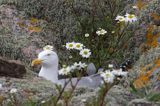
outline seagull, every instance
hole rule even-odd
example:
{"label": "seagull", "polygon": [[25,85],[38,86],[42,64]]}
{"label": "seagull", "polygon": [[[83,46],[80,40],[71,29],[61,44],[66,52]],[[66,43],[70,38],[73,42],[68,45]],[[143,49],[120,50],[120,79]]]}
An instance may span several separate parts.
{"label": "seagull", "polygon": [[[41,77],[45,78],[45,79],[50,81],[56,84],[64,85],[64,81],[65,83],[66,79],[58,79],[58,67],[59,59],[57,53],[52,50],[44,50],[38,54],[38,58],[32,61],[32,66],[41,65],[41,68],[39,73],[38,76]],[[77,86],[82,87],[96,88],[100,86],[102,81],[102,79],[99,74],[94,74],[89,76],[83,77],[82,77],[80,81],[79,81]],[[75,84],[77,80],[77,78],[72,78],[72,83]]]}

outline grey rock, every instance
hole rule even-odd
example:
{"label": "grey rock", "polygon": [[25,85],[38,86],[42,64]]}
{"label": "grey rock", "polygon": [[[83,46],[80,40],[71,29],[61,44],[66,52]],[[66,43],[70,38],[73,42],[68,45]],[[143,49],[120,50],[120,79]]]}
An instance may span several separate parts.
{"label": "grey rock", "polygon": [[136,98],[134,95],[132,95],[128,89],[123,87],[124,86],[118,85],[116,85],[112,88],[111,88],[106,97],[107,105],[108,106],[125,106],[132,100]]}
{"label": "grey rock", "polygon": [[96,73],[96,68],[94,64],[92,63],[90,63],[87,67],[87,73],[88,75],[92,75]]}
{"label": "grey rock", "polygon": [[2,84],[2,86],[0,90],[0,98],[5,98],[2,102],[3,106],[8,106],[8,104],[11,99],[11,95],[10,90],[16,87],[17,91],[14,95],[15,95],[16,99],[20,106],[22,106],[22,104],[29,100],[29,98],[35,103],[41,103],[41,101],[45,100],[45,101],[49,99],[54,95],[56,95],[56,92],[55,87],[53,83],[44,79],[33,76],[26,76],[26,78],[24,79],[10,78],[0,77],[0,84]]}
{"label": "grey rock", "polygon": [[[128,89],[125,88],[120,85],[117,85],[115,86],[111,89],[109,91],[107,95],[106,96],[106,106],[127,106],[128,103],[132,100],[136,98],[136,97],[131,94],[128,90]],[[84,91],[88,91],[75,96],[74,97],[72,100],[72,105],[70,106],[85,106],[86,102],[94,102],[92,101],[93,99],[93,98],[97,97],[98,92],[99,88],[92,90],[86,90]]]}
{"label": "grey rock", "polygon": [[128,105],[129,106],[160,106],[160,102],[154,103],[156,102],[152,103],[154,102],[150,102],[145,99],[135,99],[131,101]]}

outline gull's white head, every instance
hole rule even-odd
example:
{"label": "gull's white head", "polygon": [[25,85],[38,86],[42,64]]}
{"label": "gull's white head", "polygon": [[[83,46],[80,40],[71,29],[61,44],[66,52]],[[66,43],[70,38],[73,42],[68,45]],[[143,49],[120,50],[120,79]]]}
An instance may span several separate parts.
{"label": "gull's white head", "polygon": [[56,53],[54,51],[50,50],[45,50],[43,51],[38,54],[38,58],[32,61],[32,66],[39,65],[41,65],[42,66],[40,72],[39,71],[39,76],[43,77],[48,80],[52,80],[50,81],[55,82],[58,80],[58,57]]}
{"label": "gull's white head", "polygon": [[43,51],[38,54],[38,58],[32,61],[32,66],[39,65],[40,64],[44,67],[50,67],[57,66],[58,68],[58,58],[57,54],[53,51],[49,50],[45,50]]}
{"label": "gull's white head", "polygon": [[57,54],[53,51],[49,50],[45,50],[41,52],[40,52],[38,56],[38,58],[41,62],[42,66],[46,67],[50,67],[57,66],[58,68],[58,58]]}

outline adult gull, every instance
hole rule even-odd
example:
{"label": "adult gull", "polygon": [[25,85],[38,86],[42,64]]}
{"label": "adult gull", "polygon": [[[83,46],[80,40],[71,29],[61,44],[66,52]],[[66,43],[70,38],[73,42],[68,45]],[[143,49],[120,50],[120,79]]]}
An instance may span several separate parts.
{"label": "adult gull", "polygon": [[[51,50],[44,50],[38,54],[38,58],[32,61],[32,66],[38,65],[41,64],[41,68],[39,74],[37,75],[51,81],[56,84],[60,84],[63,85],[65,81],[65,79],[58,79],[58,65],[59,61],[57,53]],[[94,74],[89,76],[83,77],[82,77],[78,84],[79,87],[83,87],[96,88],[100,86],[102,80],[101,79],[100,75],[98,74]],[[72,78],[72,82],[75,83],[77,80],[77,78]]]}

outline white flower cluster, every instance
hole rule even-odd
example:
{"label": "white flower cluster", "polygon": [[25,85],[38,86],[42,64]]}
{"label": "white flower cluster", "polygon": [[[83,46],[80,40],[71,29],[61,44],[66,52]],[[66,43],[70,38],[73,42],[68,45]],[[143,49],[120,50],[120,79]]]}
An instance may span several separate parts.
{"label": "white flower cluster", "polygon": [[87,67],[86,63],[82,63],[81,60],[78,64],[76,61],[73,65],[65,67],[59,70],[59,75],[69,75],[70,73],[76,71],[74,70],[79,70],[83,69]]}
{"label": "white flower cluster", "polygon": [[42,103],[43,104],[47,101],[44,100],[40,102]]}
{"label": "white flower cluster", "polygon": [[80,53],[79,53],[82,57],[87,58],[89,58],[91,54],[91,53],[90,49],[84,48],[85,46],[83,44],[74,42],[70,42],[66,43],[66,48],[69,50],[73,49],[80,50]]}
{"label": "white flower cluster", "polygon": [[71,67],[69,66],[67,67],[65,67],[59,70],[59,75],[66,75],[70,74],[71,70]]}
{"label": "white flower cluster", "polygon": [[53,50],[53,46],[49,45],[45,45],[47,46],[43,47],[43,50],[51,50],[52,51]]}
{"label": "white flower cluster", "polygon": [[87,67],[86,63],[82,63],[81,61],[78,63],[76,62],[71,66],[72,70],[80,70],[85,68],[86,67]]}
{"label": "white flower cluster", "polygon": [[123,71],[121,70],[123,69],[116,69],[118,70],[114,69],[112,72],[115,76],[121,76],[126,77],[128,73],[129,72]]}
{"label": "white flower cluster", "polygon": [[99,28],[96,32],[96,34],[99,35],[97,36],[104,35],[108,32],[107,31],[101,28]]}
{"label": "white flower cluster", "polygon": [[85,37],[89,37],[89,34],[87,33],[86,32]]}
{"label": "white flower cluster", "polygon": [[72,42],[68,42],[67,44],[66,42],[66,48],[69,50],[74,49],[78,50],[82,50],[83,48],[83,44],[79,43]]}
{"label": "white flower cluster", "polygon": [[17,93],[19,91],[15,88],[12,88],[10,91],[11,94]]}
{"label": "white flower cluster", "polygon": [[125,16],[122,16],[118,15],[115,20],[117,20],[119,22],[124,22],[129,23],[127,22],[131,23],[137,21],[137,17],[133,14],[129,14],[127,12]]}
{"label": "white flower cluster", "polygon": [[109,68],[113,68],[114,67],[113,64],[109,64],[108,67]]}
{"label": "white flower cluster", "polygon": [[136,6],[132,6],[133,9],[138,9],[138,7]]}
{"label": "white flower cluster", "polygon": [[108,70],[107,70],[104,72],[100,72],[100,75],[106,83],[113,83],[115,78],[121,76],[122,77],[126,77],[128,73],[129,72],[125,72],[121,70],[123,69],[113,69],[112,71]]}
{"label": "white flower cluster", "polygon": [[106,72],[101,72],[100,76],[103,78],[106,83],[113,83],[114,79],[115,79],[115,75],[110,71],[104,71]]}

